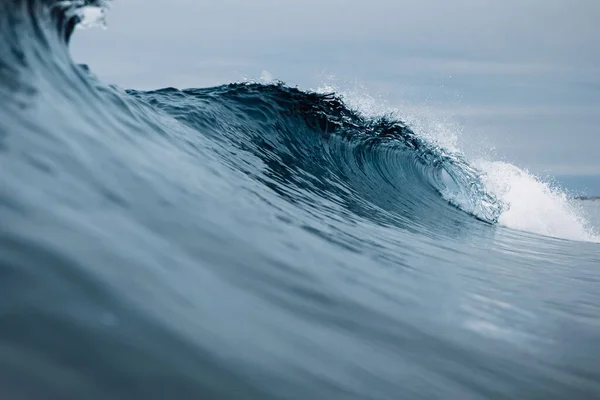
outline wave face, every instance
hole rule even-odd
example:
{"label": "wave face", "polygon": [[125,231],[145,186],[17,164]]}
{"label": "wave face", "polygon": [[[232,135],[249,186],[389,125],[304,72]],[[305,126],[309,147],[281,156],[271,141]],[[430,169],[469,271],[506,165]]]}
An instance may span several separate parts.
{"label": "wave face", "polygon": [[600,249],[581,212],[567,197],[510,164],[468,160],[460,151],[448,149],[400,120],[396,114],[367,115],[349,107],[339,94],[303,91],[283,84],[246,83],[199,89],[124,90],[100,82],[87,67],[73,63],[67,45],[76,25],[103,13],[104,1],[5,0],[0,5],[0,222],[0,393],[2,398],[52,399],[161,398],[327,399],[465,398],[593,398],[599,396]]}

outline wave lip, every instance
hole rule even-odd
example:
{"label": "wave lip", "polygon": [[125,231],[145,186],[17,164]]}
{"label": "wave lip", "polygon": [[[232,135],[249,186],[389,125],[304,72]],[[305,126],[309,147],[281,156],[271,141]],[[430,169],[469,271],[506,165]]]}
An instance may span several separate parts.
{"label": "wave lip", "polygon": [[[14,35],[21,29],[27,29],[40,42],[45,42],[49,39],[48,32],[53,31],[61,37],[64,43],[68,43],[74,31],[77,26],[88,26],[103,19],[109,4],[109,0],[3,0],[0,4],[0,20],[5,29],[3,40],[5,45],[15,45],[17,41]],[[24,47],[23,43],[19,43],[18,47]]]}

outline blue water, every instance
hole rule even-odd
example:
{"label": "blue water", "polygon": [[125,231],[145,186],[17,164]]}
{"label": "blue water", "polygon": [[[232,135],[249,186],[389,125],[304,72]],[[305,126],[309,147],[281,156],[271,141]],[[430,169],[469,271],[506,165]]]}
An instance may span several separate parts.
{"label": "blue water", "polygon": [[416,133],[396,115],[372,116],[350,108],[340,95],[305,91],[280,84],[245,83],[198,89],[123,90],[97,80],[90,69],[72,62],[66,42],[85,2],[7,0],[0,4],[0,245],[0,397],[8,399],[229,399],[410,399],[594,398],[600,396],[600,244],[588,217],[596,208],[579,203],[508,163],[470,161],[461,153]]}
{"label": "blue water", "polygon": [[560,176],[555,178],[558,184],[569,191],[578,196],[591,197],[600,197],[600,175],[576,175],[574,176]]}

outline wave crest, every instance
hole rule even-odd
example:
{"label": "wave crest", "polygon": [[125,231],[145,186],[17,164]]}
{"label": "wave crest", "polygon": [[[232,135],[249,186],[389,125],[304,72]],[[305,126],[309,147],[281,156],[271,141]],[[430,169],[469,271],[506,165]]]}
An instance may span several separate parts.
{"label": "wave crest", "polygon": [[[351,190],[355,187],[368,187],[376,193],[387,190],[386,196],[396,196],[398,204],[423,203],[434,208],[440,203],[426,196],[433,196],[432,189],[452,204],[486,222],[496,223],[504,206],[483,184],[480,171],[470,165],[464,156],[449,151],[416,135],[405,123],[389,116],[369,117],[347,107],[341,98],[333,93],[307,92],[277,84],[244,83],[227,85],[215,88],[179,90],[170,88],[151,92],[128,91],[134,96],[165,111],[190,127],[204,133],[211,131],[223,138],[224,133],[232,141],[245,148],[249,148],[261,158],[281,160],[281,168],[320,177],[327,176],[332,180],[342,183]],[[215,115],[219,115],[218,130],[205,121],[213,121]],[[317,186],[322,190],[326,187],[325,183]],[[373,197],[363,190],[362,195]]]}

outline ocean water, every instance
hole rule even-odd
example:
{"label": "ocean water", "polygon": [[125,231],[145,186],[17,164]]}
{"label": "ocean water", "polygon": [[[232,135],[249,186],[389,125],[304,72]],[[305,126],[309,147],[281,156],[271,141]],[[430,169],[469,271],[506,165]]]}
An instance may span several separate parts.
{"label": "ocean water", "polygon": [[600,175],[596,176],[587,176],[569,176],[557,178],[557,179],[563,187],[567,187],[569,191],[575,194],[580,197],[600,197]]}
{"label": "ocean water", "polygon": [[67,45],[77,21],[92,25],[103,13],[101,1],[5,0],[0,3],[0,339],[0,397],[8,399],[311,399],[413,399],[596,398],[600,396],[600,210],[597,202],[577,200],[508,162],[469,158],[446,137],[408,123],[397,112],[367,109],[343,94],[294,88],[278,82],[234,83],[212,88],[125,90],[97,80],[91,67],[74,64]]}
{"label": "ocean water", "polygon": [[593,200],[584,200],[579,202],[579,206],[583,213],[589,226],[594,227],[600,227],[600,198],[596,198]]}

